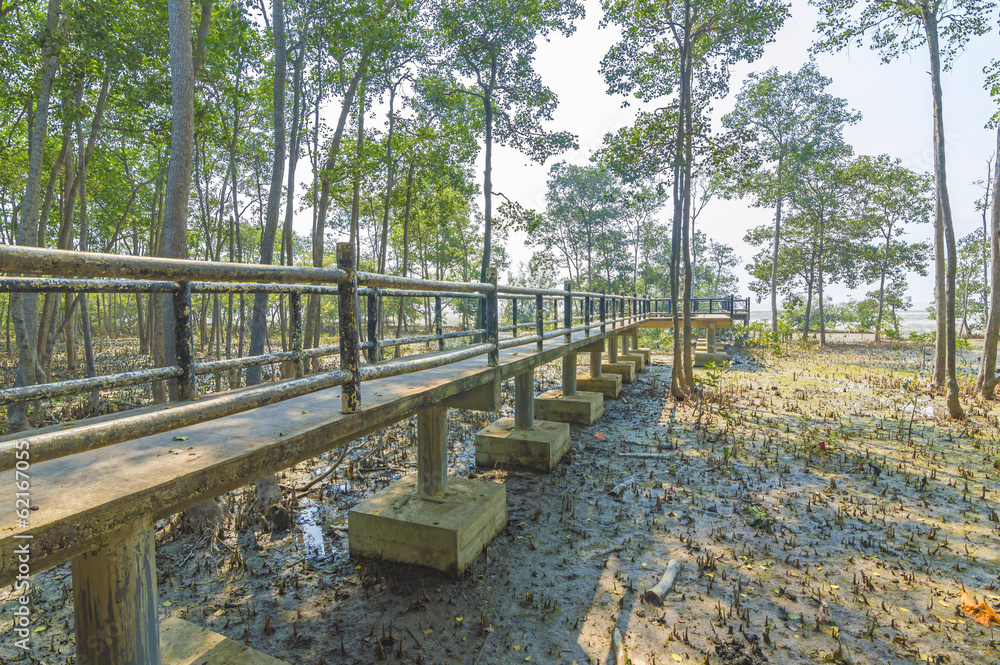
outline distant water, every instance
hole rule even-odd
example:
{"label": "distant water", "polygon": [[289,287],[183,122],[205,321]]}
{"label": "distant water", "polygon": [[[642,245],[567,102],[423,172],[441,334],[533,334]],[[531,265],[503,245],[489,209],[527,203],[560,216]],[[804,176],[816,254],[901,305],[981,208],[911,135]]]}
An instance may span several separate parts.
{"label": "distant water", "polygon": [[[935,321],[929,318],[928,311],[929,303],[918,303],[908,310],[899,312],[901,327],[901,336],[905,338],[912,332],[922,333],[935,330]],[[770,321],[770,309],[763,310],[751,308],[751,321]]]}

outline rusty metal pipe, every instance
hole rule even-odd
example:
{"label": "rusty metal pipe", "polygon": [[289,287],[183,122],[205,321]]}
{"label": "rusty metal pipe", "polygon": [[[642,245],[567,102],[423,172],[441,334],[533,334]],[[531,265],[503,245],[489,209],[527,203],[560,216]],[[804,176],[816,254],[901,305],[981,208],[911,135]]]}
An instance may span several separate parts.
{"label": "rusty metal pipe", "polygon": [[174,281],[98,279],[48,278],[20,277],[1,277],[0,282],[0,292],[43,293],[61,293],[65,292],[82,293],[160,293],[176,291],[180,286]]}
{"label": "rusty metal pipe", "polygon": [[0,263],[2,272],[92,278],[113,278],[194,281],[300,283],[319,284],[339,284],[347,280],[347,272],[337,269],[313,268],[214,262],[116,255],[21,246],[1,245],[0,250]]}
{"label": "rusty metal pipe", "polygon": [[111,375],[94,377],[68,381],[30,386],[11,388],[0,390],[0,406],[33,400],[48,399],[97,390],[127,387],[157,381],[181,377],[182,371],[180,367],[172,366],[170,367],[148,369]]}
{"label": "rusty metal pipe", "polygon": [[440,281],[370,273],[358,271],[357,275],[358,285],[389,289],[398,289],[410,291],[445,291],[467,293],[486,293],[495,292],[496,287],[488,283],[469,283]]}
{"label": "rusty metal pipe", "polygon": [[388,361],[375,365],[367,365],[360,367],[359,374],[362,381],[368,381],[403,375],[455,363],[489,353],[494,349],[494,345],[488,344],[479,344],[449,351],[441,352],[418,358],[410,358]]}

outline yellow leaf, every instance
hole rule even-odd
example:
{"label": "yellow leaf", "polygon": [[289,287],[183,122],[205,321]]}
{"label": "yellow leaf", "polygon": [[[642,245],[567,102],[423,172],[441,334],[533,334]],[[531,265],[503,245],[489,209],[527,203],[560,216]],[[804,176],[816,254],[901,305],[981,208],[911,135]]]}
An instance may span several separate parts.
{"label": "yellow leaf", "polygon": [[163,602],[163,606],[166,607],[170,607],[172,604],[172,602],[168,600]]}
{"label": "yellow leaf", "polygon": [[423,633],[427,635],[434,633],[432,628],[428,628],[428,629],[423,630]]}
{"label": "yellow leaf", "polygon": [[457,617],[455,618],[456,622],[461,622],[463,621],[463,617]]}
{"label": "yellow leaf", "polygon": [[641,563],[641,567],[646,568],[647,566],[647,564],[645,563]]}
{"label": "yellow leaf", "polygon": [[37,633],[46,630],[47,626],[43,625],[39,625],[41,626],[36,627],[33,632]]}
{"label": "yellow leaf", "polygon": [[682,658],[680,655],[676,654],[672,654],[672,659],[675,661],[679,662],[683,659]]}
{"label": "yellow leaf", "polygon": [[521,646],[519,644],[515,644],[513,647],[515,651],[519,651],[521,650]]}
{"label": "yellow leaf", "polygon": [[528,662],[531,660],[531,656],[529,655],[524,658],[525,661]]}
{"label": "yellow leaf", "polygon": [[900,611],[909,612],[911,611],[905,607],[901,606],[897,607]]}

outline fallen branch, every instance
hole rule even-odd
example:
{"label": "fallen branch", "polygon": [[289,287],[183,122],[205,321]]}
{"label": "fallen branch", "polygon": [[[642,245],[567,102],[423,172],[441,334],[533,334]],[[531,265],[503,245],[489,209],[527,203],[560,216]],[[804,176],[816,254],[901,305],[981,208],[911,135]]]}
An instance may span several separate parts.
{"label": "fallen branch", "polygon": [[623,637],[621,631],[616,627],[613,632],[612,639],[612,651],[614,655],[614,665],[627,665],[628,661],[626,654]]}
{"label": "fallen branch", "polygon": [[652,588],[646,591],[644,595],[645,600],[656,606],[662,606],[666,595],[670,591],[674,584],[677,576],[682,567],[680,562],[675,559],[671,559],[663,575],[658,583]]}

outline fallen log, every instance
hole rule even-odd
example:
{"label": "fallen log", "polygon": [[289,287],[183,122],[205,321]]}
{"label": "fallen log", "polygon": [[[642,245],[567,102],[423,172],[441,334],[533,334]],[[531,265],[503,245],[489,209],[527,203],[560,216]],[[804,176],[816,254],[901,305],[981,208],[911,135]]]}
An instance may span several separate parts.
{"label": "fallen log", "polygon": [[644,595],[646,601],[657,606],[662,606],[666,595],[671,589],[681,568],[681,563],[675,559],[671,559],[663,575],[658,583],[652,588],[646,591]]}

